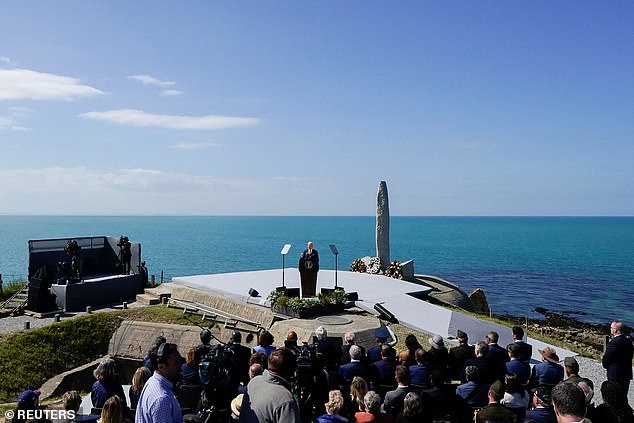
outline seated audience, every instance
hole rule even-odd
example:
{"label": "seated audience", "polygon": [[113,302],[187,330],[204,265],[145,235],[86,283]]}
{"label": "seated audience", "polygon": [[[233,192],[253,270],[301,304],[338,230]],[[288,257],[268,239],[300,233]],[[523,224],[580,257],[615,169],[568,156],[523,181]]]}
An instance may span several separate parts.
{"label": "seated audience", "polygon": [[381,348],[381,359],[373,363],[371,367],[374,381],[378,385],[390,386],[395,384],[394,377],[394,372],[397,365],[395,359],[396,352],[391,346],[384,344]]}
{"label": "seated audience", "polygon": [[529,391],[524,388],[519,379],[514,373],[507,373],[505,376],[505,382],[506,388],[504,396],[500,401],[501,404],[513,411],[516,415],[519,421],[523,421],[524,416],[527,409],[531,403],[531,395]]}
{"label": "seated audience", "polygon": [[104,403],[101,414],[100,423],[117,423],[130,422],[126,418],[124,421],[124,401],[117,395],[112,396]]}
{"label": "seated audience", "polygon": [[338,390],[333,390],[329,392],[329,398],[327,403],[325,404],[326,414],[316,418],[314,423],[327,423],[336,422],[347,423],[348,419],[339,414],[343,410],[344,401],[341,392]]}
{"label": "seated audience", "polygon": [[[584,393],[577,385],[572,382],[561,382],[552,389],[552,402],[554,410],[558,423],[574,423],[583,421],[586,413],[586,401]],[[601,420],[601,423],[608,422],[605,420]]]}
{"label": "seated audience", "polygon": [[533,409],[526,412],[525,421],[531,420],[537,423],[557,423],[556,416],[552,408],[551,399],[551,388],[547,386],[539,386],[533,394]]}
{"label": "seated audience", "polygon": [[629,423],[634,422],[634,415],[632,409],[628,403],[627,398],[622,394],[622,390],[619,384],[614,381],[606,381],[602,383],[600,390],[603,399],[603,403],[597,406],[595,410],[595,419],[592,423],[610,423],[614,422],[623,423],[627,422]]}
{"label": "seated audience", "polygon": [[497,423],[516,423],[516,415],[499,403],[505,394],[504,383],[498,380],[496,380],[490,387],[488,391],[488,405],[476,412],[474,423],[481,423],[493,422]]}
{"label": "seated audience", "polygon": [[422,348],[422,345],[418,341],[415,335],[411,334],[408,334],[405,340],[406,349],[400,352],[398,356],[398,360],[399,364],[409,367],[416,364],[415,352],[420,348]]}
{"label": "seated audience", "polygon": [[542,350],[538,350],[542,357],[542,362],[533,367],[529,381],[529,387],[534,388],[541,386],[553,387],[564,379],[564,370],[562,366],[558,364],[559,359],[554,348],[547,346]]}
{"label": "seated audience", "polygon": [[416,364],[409,367],[410,377],[412,385],[417,387],[426,388],[431,385],[431,373],[425,362],[426,354],[422,347],[417,349],[414,355]]}
{"label": "seated audience", "polygon": [[371,363],[373,363],[381,359],[381,352],[383,344],[385,344],[390,335],[387,329],[383,327],[380,327],[375,330],[376,344],[378,344],[371,348],[367,352],[368,358]]}
{"label": "seated audience", "polygon": [[[492,369],[491,365],[487,358],[488,350],[488,344],[483,341],[479,341],[475,346],[475,350],[476,358],[467,360],[465,363],[465,368],[468,366],[474,366],[478,368],[478,377],[482,383],[490,384],[495,381],[496,376]],[[461,373],[460,379],[463,383],[467,381],[464,369]]]}
{"label": "seated audience", "polygon": [[524,331],[522,327],[518,326],[514,326],[512,329],[512,338],[515,341],[507,346],[507,351],[511,345],[516,345],[519,347],[518,352],[518,358],[522,361],[529,363],[532,356],[532,345],[528,344],[523,340],[524,336]]}
{"label": "seated audience", "polygon": [[140,395],[144,385],[151,376],[151,373],[149,369],[145,367],[138,367],[133,376],[131,385],[129,389],[130,408],[134,410],[137,406]]}
{"label": "seated audience", "polygon": [[349,410],[348,415],[352,417],[350,420],[353,420],[355,413],[360,412],[366,411],[364,400],[365,395],[368,391],[368,387],[367,382],[362,378],[358,376],[354,377],[350,386],[350,402],[348,408]]}
{"label": "seated audience", "polygon": [[427,366],[432,374],[438,373],[446,377],[447,373],[449,358],[448,351],[444,343],[444,339],[439,335],[435,335],[429,339],[429,343],[431,346],[430,350],[426,352],[425,358]]}
{"label": "seated audience", "polygon": [[[151,373],[154,371],[152,363],[150,357],[150,353],[148,352],[144,358],[143,362],[144,362],[143,366],[149,369]],[[150,349],[149,351],[156,348],[161,345],[161,344],[166,342],[166,338],[163,336],[157,336],[154,343]]]}
{"label": "seated audience", "polygon": [[392,416],[389,414],[385,414],[381,412],[381,398],[375,391],[368,391],[364,397],[364,403],[366,411],[360,411],[355,414],[355,419],[356,423],[367,423],[371,422],[380,423],[391,423],[394,421]]}
{"label": "seated audience", "polygon": [[456,338],[458,341],[458,346],[452,347],[448,353],[448,359],[449,375],[452,380],[459,380],[461,372],[462,371],[467,360],[476,358],[475,353],[475,347],[468,344],[468,335],[461,330],[457,330]]}
{"label": "seated audience", "polygon": [[[355,344],[355,334],[352,332],[347,332],[344,336],[344,345],[342,346],[340,360],[340,365],[346,364],[350,362],[350,358],[349,351],[351,346]],[[365,347],[359,346],[362,351],[362,357],[366,357]]]}
{"label": "seated audience", "polygon": [[456,387],[456,395],[464,400],[470,408],[482,407],[486,405],[488,401],[489,384],[482,382],[479,370],[476,366],[467,366],[465,369],[465,373],[467,382]]}
{"label": "seated audience", "polygon": [[353,378],[358,376],[368,380],[368,370],[361,361],[362,357],[362,351],[360,347],[356,345],[352,345],[349,350],[350,359],[350,363],[340,366],[339,371],[339,376],[343,384],[348,385],[352,382]]}
{"label": "seated audience", "polygon": [[517,377],[521,384],[526,385],[530,377],[531,370],[530,366],[527,361],[520,360],[521,346],[517,343],[513,343],[508,345],[508,354],[511,360],[505,363],[506,373],[514,373]]}
{"label": "seated audience", "polygon": [[404,405],[403,412],[398,415],[396,419],[396,423],[417,423],[423,421],[423,404],[421,398],[418,393],[412,392],[408,392],[404,399]]}
{"label": "seated audience", "polygon": [[100,363],[93,373],[96,380],[91,389],[91,398],[93,407],[99,409],[103,407],[107,399],[117,394],[126,407],[125,396],[122,385],[118,380],[118,375],[116,371],[116,362],[111,358],[106,356]]}
{"label": "seated audience", "polygon": [[396,389],[386,392],[381,409],[385,412],[394,416],[403,411],[404,402],[403,402],[406,395],[409,391],[410,378],[409,369],[400,365],[396,367],[395,374],[397,385]]}

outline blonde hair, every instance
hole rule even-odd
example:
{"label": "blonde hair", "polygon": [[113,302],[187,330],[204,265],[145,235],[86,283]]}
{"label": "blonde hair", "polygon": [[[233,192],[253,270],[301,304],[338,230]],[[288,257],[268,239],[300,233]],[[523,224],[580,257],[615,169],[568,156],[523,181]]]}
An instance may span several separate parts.
{"label": "blonde hair", "polygon": [[343,403],[344,403],[341,391],[337,390],[331,390],[329,393],[329,401],[325,404],[326,412],[331,415],[339,413],[343,407]]}
{"label": "blonde hair", "polygon": [[123,423],[123,408],[122,401],[116,394],[107,400],[104,404],[101,414],[101,423]]}
{"label": "blonde hair", "polygon": [[352,401],[356,403],[361,411],[366,411],[365,408],[364,397],[368,390],[368,386],[366,382],[363,378],[359,376],[355,376],[351,382],[350,391],[350,396]]}
{"label": "blonde hair", "polygon": [[143,387],[147,381],[151,377],[151,373],[149,369],[145,367],[138,367],[133,376],[131,386],[132,384],[132,389],[136,395],[140,395]]}

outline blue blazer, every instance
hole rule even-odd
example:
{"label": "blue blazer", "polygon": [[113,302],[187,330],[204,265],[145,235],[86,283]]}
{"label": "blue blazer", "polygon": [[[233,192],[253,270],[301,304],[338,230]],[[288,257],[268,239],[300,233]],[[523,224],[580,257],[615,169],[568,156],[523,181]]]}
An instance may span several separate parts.
{"label": "blue blazer", "polygon": [[346,383],[350,383],[355,376],[359,376],[363,378],[367,381],[369,373],[367,368],[363,364],[359,362],[350,362],[350,363],[340,366],[339,371],[339,375],[342,381]]}

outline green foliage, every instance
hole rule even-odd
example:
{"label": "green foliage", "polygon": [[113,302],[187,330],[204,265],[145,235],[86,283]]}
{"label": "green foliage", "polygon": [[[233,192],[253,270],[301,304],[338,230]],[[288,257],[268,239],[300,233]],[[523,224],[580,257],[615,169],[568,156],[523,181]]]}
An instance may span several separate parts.
{"label": "green foliage", "polygon": [[313,298],[298,298],[296,297],[290,298],[286,296],[282,292],[274,290],[270,292],[267,298],[272,307],[288,307],[295,311],[299,311],[318,307],[342,304],[346,301],[346,295],[345,291],[341,289],[337,289],[333,293],[329,294],[319,293],[317,299]]}
{"label": "green foliage", "polygon": [[110,338],[122,321],[116,313],[96,313],[82,316],[58,323],[7,336],[0,343],[0,403],[15,397],[25,389],[37,389],[47,380],[56,375],[101,357],[107,353]]}

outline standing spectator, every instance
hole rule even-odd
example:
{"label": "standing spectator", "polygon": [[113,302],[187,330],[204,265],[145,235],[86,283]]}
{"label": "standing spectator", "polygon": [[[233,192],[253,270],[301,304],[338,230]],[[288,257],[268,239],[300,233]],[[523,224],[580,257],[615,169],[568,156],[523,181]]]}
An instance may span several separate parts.
{"label": "standing spectator", "polygon": [[228,345],[233,353],[233,370],[236,374],[232,378],[237,379],[237,383],[247,384],[249,380],[248,370],[249,366],[248,362],[251,355],[250,348],[242,345],[242,333],[234,329],[231,334]]}
{"label": "standing spectator", "polygon": [[[555,386],[552,391],[552,401],[554,410],[558,423],[575,423],[582,422],[586,413],[586,402],[584,393],[577,385],[571,382],[562,382]],[[604,420],[601,420],[601,423],[608,423]]]}
{"label": "standing spectator", "polygon": [[131,409],[135,410],[137,406],[139,398],[141,394],[143,388],[148,379],[151,377],[151,373],[149,369],[145,367],[138,367],[133,376],[131,385],[129,389],[130,407]]}
{"label": "standing spectator", "polygon": [[[150,356],[150,352],[148,352],[148,353],[144,358],[144,367],[148,368],[152,374],[153,370],[154,371],[151,360]],[[163,336],[157,336],[155,340],[154,344],[150,350],[151,352],[152,348],[156,348],[161,345],[161,344],[166,342],[166,338]]]}
{"label": "standing spectator", "polygon": [[195,347],[191,347],[188,351],[185,358],[185,363],[182,364],[181,369],[181,383],[185,385],[201,385],[199,374],[199,365],[201,357],[200,357],[199,353],[202,350]]}
{"label": "standing spectator", "polygon": [[178,379],[180,375],[181,363],[181,357],[175,344],[167,343],[163,343],[158,347],[153,349],[150,353],[153,366],[155,369],[154,373],[149,379],[142,390],[137,407],[135,423],[183,423],[181,408],[173,391],[173,385]]}
{"label": "standing spectator", "polygon": [[632,365],[632,360],[634,352],[634,348],[631,339],[623,333],[623,321],[617,320],[612,322],[610,327],[612,338],[607,345],[602,361],[603,367],[607,369],[607,380],[617,382],[621,387],[623,395],[627,396],[629,389],[630,382],[633,378]]}
{"label": "standing spectator", "polygon": [[[468,359],[465,363],[465,368],[468,366],[474,366],[478,368],[479,376],[480,380],[484,383],[490,384],[496,380],[496,375],[493,371],[490,363],[487,357],[489,345],[483,341],[479,341],[475,346],[476,359]],[[463,369],[460,376],[460,379],[463,383],[467,381],[466,379],[465,370]]]}
{"label": "standing spectator", "polygon": [[97,379],[92,386],[91,393],[91,400],[94,408],[102,408],[108,398],[117,395],[123,399],[124,406],[126,405],[125,396],[122,385],[117,379],[118,375],[116,371],[116,362],[111,358],[106,356],[100,363],[93,373],[94,377]]}
{"label": "standing spectator", "polygon": [[331,422],[347,423],[348,419],[344,417],[339,414],[343,408],[344,402],[341,392],[338,390],[333,390],[329,392],[329,401],[325,404],[326,414],[316,418],[314,423],[333,423]]}
{"label": "standing spectator", "polygon": [[300,412],[297,402],[292,394],[289,381],[294,375],[296,368],[295,356],[291,350],[284,348],[273,351],[269,356],[268,367],[261,376],[254,377],[247,386],[247,392],[244,396],[240,413],[240,422],[254,423],[261,422],[294,423],[300,423]]}
{"label": "standing spectator", "polygon": [[394,372],[397,365],[395,359],[396,351],[390,346],[384,343],[381,348],[381,359],[373,363],[371,367],[375,384],[388,386],[395,384],[394,377]]}
{"label": "standing spectator", "polygon": [[317,351],[322,357],[325,369],[331,371],[335,371],[337,370],[339,358],[341,353],[339,349],[333,345],[328,342],[327,337],[327,330],[323,326],[319,326],[315,331],[315,335],[317,338]]}
{"label": "standing spectator", "polygon": [[274,338],[272,334],[267,331],[263,331],[258,338],[258,345],[252,349],[254,353],[261,352],[265,354],[267,358],[269,357],[272,352],[276,350],[276,346],[273,346]]}

